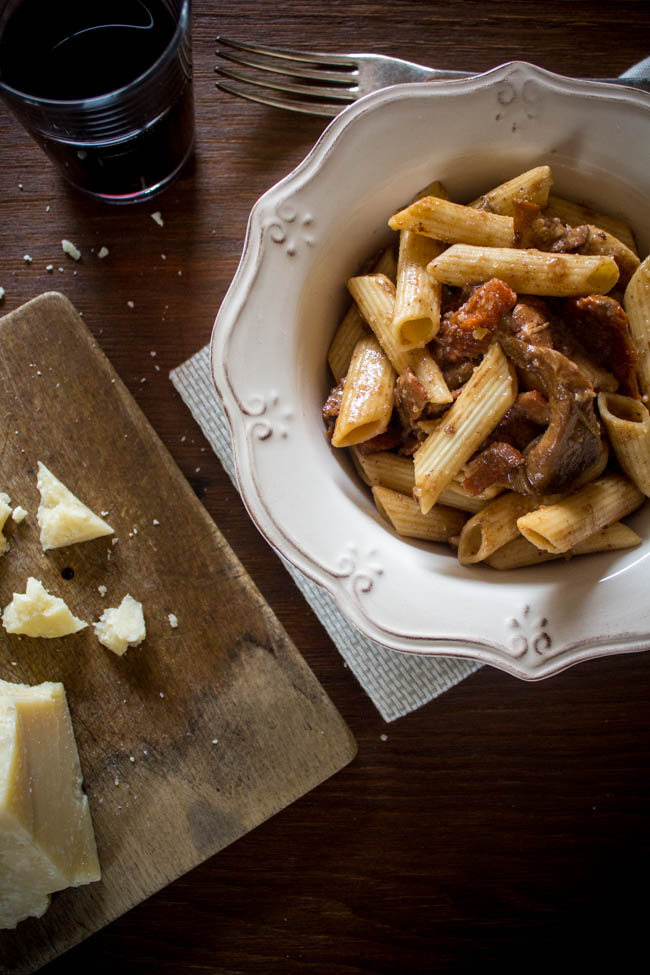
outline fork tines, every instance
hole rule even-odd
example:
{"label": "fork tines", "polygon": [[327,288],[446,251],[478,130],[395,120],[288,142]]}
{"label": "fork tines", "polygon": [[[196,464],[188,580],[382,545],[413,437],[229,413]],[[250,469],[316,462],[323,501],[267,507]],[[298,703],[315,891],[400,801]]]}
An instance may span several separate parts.
{"label": "fork tines", "polygon": [[358,73],[355,61],[344,55],[329,55],[249,44],[218,36],[216,54],[235,68],[218,64],[214,70],[221,77],[237,83],[232,85],[220,80],[215,84],[219,89],[250,100],[275,107],[324,116],[334,116],[347,104],[355,101]]}

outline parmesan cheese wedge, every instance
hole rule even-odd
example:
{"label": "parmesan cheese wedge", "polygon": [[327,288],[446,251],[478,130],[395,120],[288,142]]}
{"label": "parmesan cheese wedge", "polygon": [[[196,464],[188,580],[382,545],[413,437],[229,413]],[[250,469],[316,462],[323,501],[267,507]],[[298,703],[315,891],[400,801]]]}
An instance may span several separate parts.
{"label": "parmesan cheese wedge", "polygon": [[82,778],[77,749],[63,685],[49,682],[33,687],[0,681],[0,864],[0,928],[12,928],[27,916],[41,917],[47,908],[50,894],[69,886],[76,886],[101,879],[88,800],[82,790]]}
{"label": "parmesan cheese wedge", "polygon": [[142,604],[127,594],[118,607],[106,609],[94,626],[96,635],[100,643],[108,649],[118,655],[123,655],[129,646],[137,646],[146,638],[146,629]]}
{"label": "parmesan cheese wedge", "polygon": [[8,543],[3,533],[4,526],[11,513],[10,498],[4,493],[0,492],[0,555],[4,554],[8,547]]}
{"label": "parmesan cheese wedge", "polygon": [[37,514],[37,520],[41,530],[40,539],[44,551],[51,549],[87,541],[100,537],[113,534],[113,528],[83,503],[39,461],[37,484],[42,499]]}
{"label": "parmesan cheese wedge", "polygon": [[3,612],[2,623],[7,633],[22,634],[32,637],[54,638],[66,636],[87,627],[87,623],[73,615],[64,600],[49,593],[38,579],[28,577],[25,594],[14,593],[12,599]]}

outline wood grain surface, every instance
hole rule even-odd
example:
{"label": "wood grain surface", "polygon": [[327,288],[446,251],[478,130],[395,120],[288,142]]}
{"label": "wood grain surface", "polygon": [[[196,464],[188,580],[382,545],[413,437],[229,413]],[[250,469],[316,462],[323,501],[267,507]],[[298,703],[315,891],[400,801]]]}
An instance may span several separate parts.
{"label": "wood grain surface", "polygon": [[[221,95],[212,86],[216,34],[326,50],[373,50],[443,67],[483,70],[516,57],[573,75],[616,74],[650,52],[650,6],[645,2],[545,2],[477,0],[393,3],[292,0],[276,5],[250,0],[229,4],[196,0],[194,7],[197,149],[193,163],[154,206],[114,210],[86,200],[67,188],[17,124],[0,106],[0,278],[7,312],[49,287],[64,291],[77,307],[145,414],[353,731],[360,745],[356,761],[305,797],[48,966],[48,975],[84,966],[96,973],[200,973],[204,975],[359,975],[531,970],[631,971],[636,951],[645,954],[645,896],[636,894],[650,868],[650,654],[594,660],[539,684],[526,684],[487,667],[428,706],[392,724],[384,725],[277,559],[252,526],[240,499],[169,382],[167,372],[208,342],[214,317],[238,263],[249,210],[257,197],[302,160],[324,127],[323,120],[274,111]],[[76,266],[59,249],[64,236],[84,251]],[[91,249],[103,245],[111,252],[102,262]],[[152,209],[162,210],[164,228],[151,221]]]}
{"label": "wood grain surface", "polygon": [[[35,685],[46,679],[64,682],[94,821],[102,881],[59,894],[41,920],[31,919],[0,935],[0,972],[30,973],[238,838],[347,764],[357,751],[348,730],[296,650],[70,303],[60,294],[46,293],[0,320],[0,371],[2,467],[3,486],[31,513],[23,523],[6,527],[10,549],[1,562],[0,603],[4,607],[32,574],[65,600],[78,618],[91,623],[129,592],[143,604],[147,626],[147,641],[118,658],[100,646],[91,626],[63,640],[35,640],[2,634],[1,678]],[[104,510],[115,535],[43,553],[35,516],[39,501],[35,473],[40,459],[96,511]],[[169,624],[170,612],[179,620],[175,628]]]}

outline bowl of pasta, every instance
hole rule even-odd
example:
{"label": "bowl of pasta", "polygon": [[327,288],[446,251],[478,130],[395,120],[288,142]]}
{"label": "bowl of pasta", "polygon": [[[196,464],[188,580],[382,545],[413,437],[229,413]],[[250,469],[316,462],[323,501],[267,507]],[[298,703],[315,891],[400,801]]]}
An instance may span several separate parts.
{"label": "bowl of pasta", "polygon": [[650,132],[650,95],[619,86],[568,79],[517,61],[471,79],[387,88],[358,101],[334,120],[300,166],[261,198],[252,210],[240,266],[215,321],[211,353],[214,380],[230,424],[239,486],[248,511],[271,546],[332,595],[343,614],[368,637],[397,652],[474,658],[524,679],[542,679],[589,658],[650,648],[650,601],[646,598],[650,547],[650,252],[650,177],[645,150]]}

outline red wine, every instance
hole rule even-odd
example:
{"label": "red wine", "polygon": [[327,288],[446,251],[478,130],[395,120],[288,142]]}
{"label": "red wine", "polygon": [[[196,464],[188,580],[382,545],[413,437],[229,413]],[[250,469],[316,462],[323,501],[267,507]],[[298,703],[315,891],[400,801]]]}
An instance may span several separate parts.
{"label": "red wine", "polygon": [[[7,20],[0,38],[0,81],[14,91],[4,91],[5,98],[45,152],[58,164],[67,178],[79,188],[107,200],[124,203],[157,191],[176,173],[190,154],[193,138],[193,109],[188,11],[183,0],[21,0]],[[29,98],[55,101],[36,112]],[[187,26],[181,37],[178,32],[179,16]],[[121,90],[139,78],[138,85],[122,94]],[[88,101],[102,96],[102,103]]]}
{"label": "red wine", "polygon": [[175,22],[169,10],[161,0],[23,0],[8,21],[0,45],[0,76],[6,84],[26,94],[40,98],[70,100],[88,98],[109,93],[133,81],[148,69],[164,51],[174,34]]}

